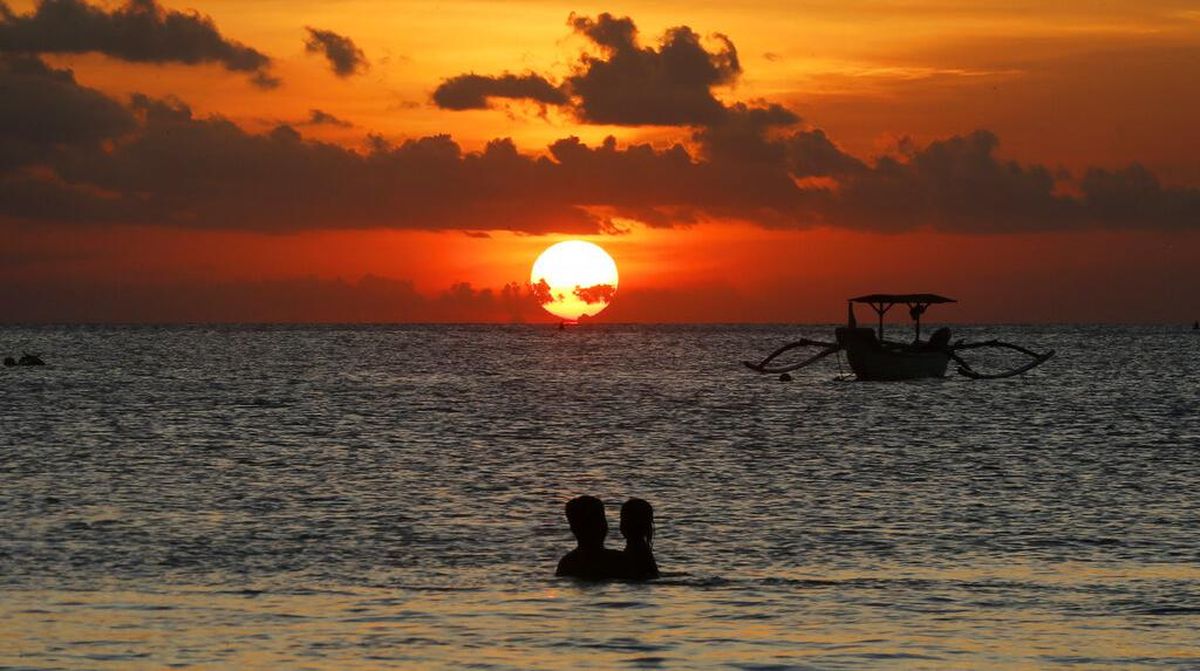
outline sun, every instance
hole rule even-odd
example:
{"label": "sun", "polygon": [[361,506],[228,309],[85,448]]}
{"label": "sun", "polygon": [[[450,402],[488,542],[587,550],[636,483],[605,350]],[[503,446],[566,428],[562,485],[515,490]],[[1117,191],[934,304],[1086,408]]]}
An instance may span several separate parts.
{"label": "sun", "polygon": [[585,316],[594,316],[608,306],[618,286],[618,275],[616,263],[606,251],[596,244],[579,240],[570,240],[557,243],[544,250],[532,265],[530,281],[536,295],[545,310],[562,319],[573,321]]}

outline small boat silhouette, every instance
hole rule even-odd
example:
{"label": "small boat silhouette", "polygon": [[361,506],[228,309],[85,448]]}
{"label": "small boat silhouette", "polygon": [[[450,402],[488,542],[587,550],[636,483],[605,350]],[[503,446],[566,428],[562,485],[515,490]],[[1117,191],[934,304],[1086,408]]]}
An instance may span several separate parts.
{"label": "small boat silhouette", "polygon": [[[858,380],[888,381],[943,377],[951,359],[958,364],[957,373],[975,379],[996,379],[1019,375],[1043,363],[1054,355],[1054,350],[1041,354],[1017,345],[996,340],[973,343],[950,343],[951,333],[948,328],[941,328],[934,332],[928,341],[920,341],[920,318],[930,305],[957,302],[953,299],[933,294],[873,294],[848,299],[848,326],[835,328],[835,343],[804,339],[782,346],[757,363],[742,362],[756,372],[782,375],[814,363],[832,354],[844,351],[850,367]],[[977,372],[957,353],[978,348],[1004,348],[1025,354],[1031,359],[1028,363],[1000,373],[988,374]],[[883,316],[898,303],[906,304],[914,323],[916,336],[911,344],[885,340],[883,333]],[[878,331],[858,326],[853,307],[855,303],[869,304],[879,317]],[[772,366],[771,362],[786,352],[807,347],[822,347],[821,351],[798,363]]]}

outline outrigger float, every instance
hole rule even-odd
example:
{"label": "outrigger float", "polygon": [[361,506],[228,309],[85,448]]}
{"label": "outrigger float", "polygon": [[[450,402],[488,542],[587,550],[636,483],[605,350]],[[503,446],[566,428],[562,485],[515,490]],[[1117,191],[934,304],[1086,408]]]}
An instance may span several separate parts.
{"label": "outrigger float", "polygon": [[[848,326],[835,328],[835,343],[804,339],[781,346],[756,364],[745,360],[745,366],[759,373],[784,375],[812,364],[831,355],[844,351],[851,369],[858,380],[887,381],[943,377],[951,359],[958,365],[956,372],[971,379],[998,379],[1020,375],[1042,364],[1054,355],[1054,350],[1041,354],[1015,344],[994,340],[971,343],[960,341],[950,344],[951,333],[948,328],[938,328],[927,341],[920,340],[920,319],[930,305],[957,302],[952,299],[933,294],[873,294],[848,299]],[[1024,365],[999,373],[982,373],[975,370],[958,352],[983,348],[1000,348],[1016,351],[1031,358]],[[905,304],[914,323],[915,337],[911,344],[885,340],[883,334],[883,316],[897,304]],[[858,326],[854,311],[854,303],[868,304],[878,315],[878,330]],[[780,364],[773,363],[785,353],[815,347],[823,349],[796,363]]]}

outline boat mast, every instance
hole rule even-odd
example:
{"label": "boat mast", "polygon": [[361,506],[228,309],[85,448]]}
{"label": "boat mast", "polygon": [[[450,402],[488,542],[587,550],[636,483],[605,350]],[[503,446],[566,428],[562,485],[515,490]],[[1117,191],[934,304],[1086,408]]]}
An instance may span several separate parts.
{"label": "boat mast", "polygon": [[917,302],[918,303],[908,303],[911,318],[913,319],[915,328],[915,341],[919,342],[920,338],[920,317],[926,310],[929,304]]}
{"label": "boat mast", "polygon": [[893,307],[894,303],[886,303],[881,301],[869,303],[870,307],[878,314],[878,338],[881,342],[883,339],[883,327],[884,315]]}

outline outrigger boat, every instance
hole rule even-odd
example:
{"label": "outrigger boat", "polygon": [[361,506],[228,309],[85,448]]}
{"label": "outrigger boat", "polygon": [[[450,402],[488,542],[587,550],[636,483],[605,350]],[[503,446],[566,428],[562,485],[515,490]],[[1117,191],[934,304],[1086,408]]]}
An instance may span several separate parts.
{"label": "outrigger boat", "polygon": [[[745,365],[756,372],[783,375],[810,365],[830,355],[844,351],[851,369],[858,380],[902,380],[943,377],[951,359],[958,364],[957,373],[975,379],[996,379],[1020,375],[1043,363],[1054,355],[1054,350],[1041,354],[1020,346],[997,340],[969,343],[961,341],[951,344],[949,328],[938,328],[927,341],[920,340],[920,319],[930,305],[957,302],[953,299],[933,294],[872,294],[848,299],[848,326],[835,328],[835,343],[804,339],[782,346],[757,363],[745,361]],[[1030,361],[1013,369],[998,373],[982,373],[975,371],[959,352],[982,348],[1004,348],[1029,356]],[[897,304],[905,304],[914,323],[915,337],[912,343],[901,343],[884,339],[883,319],[885,314]],[[878,330],[858,326],[854,311],[854,303],[868,304],[878,315]],[[780,365],[774,363],[783,353],[820,346],[820,351],[798,362]]]}

